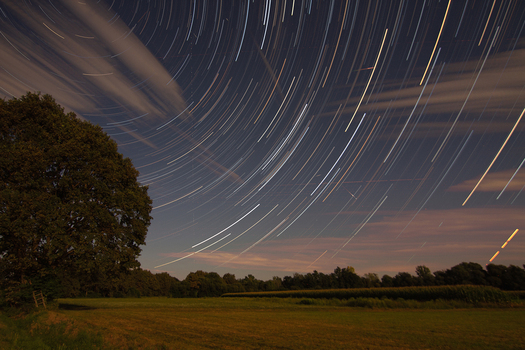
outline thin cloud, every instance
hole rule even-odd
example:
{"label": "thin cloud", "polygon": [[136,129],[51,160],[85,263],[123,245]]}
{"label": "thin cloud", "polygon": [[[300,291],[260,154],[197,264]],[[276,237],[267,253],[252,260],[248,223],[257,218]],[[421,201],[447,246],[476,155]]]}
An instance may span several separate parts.
{"label": "thin cloud", "polygon": [[[476,113],[477,120],[485,124],[490,122],[490,132],[508,131],[507,125],[509,121],[501,120],[497,122],[491,121],[495,115],[507,117],[511,113],[520,111],[512,108],[516,102],[523,98],[523,86],[525,82],[522,65],[525,60],[525,49],[517,49],[512,51],[495,54],[488,58],[470,95],[470,91],[475,81],[481,65],[479,60],[467,62],[453,63],[447,63],[446,69],[440,77],[438,83],[432,84],[436,74],[435,70],[415,110],[415,116],[425,107],[425,115],[450,114],[454,119],[465,103],[461,116],[465,116],[471,113]],[[381,115],[389,109],[388,117],[407,117],[416,104],[423,88],[415,81],[407,88],[389,90],[373,94],[370,99],[370,103],[361,105],[359,109],[359,113],[370,112],[376,112]],[[343,113],[353,115],[360,96],[356,96],[347,101],[341,100],[333,102],[334,109],[346,104]],[[465,121],[461,118],[455,128],[455,132],[462,132],[471,125],[471,121]],[[421,123],[420,127],[442,130],[433,122],[425,125]],[[430,136],[423,130],[419,130],[411,136],[416,137]],[[332,116],[334,112],[328,112],[320,115]],[[427,123],[428,117],[420,121]],[[478,124],[475,130],[481,129]]]}
{"label": "thin cloud", "polygon": [[[28,91],[43,91],[52,95],[58,102],[79,114],[95,111],[101,100],[111,100],[117,107],[122,108],[129,113],[130,119],[143,114],[149,115],[140,122],[159,123],[175,116],[187,108],[181,89],[168,72],[135,35],[120,19],[107,23],[113,13],[103,9],[100,4],[63,1],[63,5],[71,12],[66,15],[56,16],[57,23],[53,25],[43,12],[31,11],[9,0],[4,6],[7,11],[35,35],[31,38],[10,26],[3,34],[5,38],[0,38],[0,78],[4,95],[17,97]],[[140,83],[147,84],[148,89],[133,88]],[[55,10],[50,5],[41,4],[50,7],[46,13],[54,14]]]}

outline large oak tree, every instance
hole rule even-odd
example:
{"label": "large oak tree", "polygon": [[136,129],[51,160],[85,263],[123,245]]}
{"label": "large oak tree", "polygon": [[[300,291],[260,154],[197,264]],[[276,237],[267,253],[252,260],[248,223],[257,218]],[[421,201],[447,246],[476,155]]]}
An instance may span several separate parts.
{"label": "large oak tree", "polygon": [[51,96],[29,93],[18,99],[0,100],[0,283],[8,293],[21,290],[25,286],[45,285],[45,281],[54,281],[55,285],[72,284],[81,289],[94,288],[101,283],[109,283],[121,273],[140,265],[136,259],[141,251],[151,219],[151,201],[147,193],[147,187],[140,185],[137,180],[138,173],[129,158],[125,158],[118,152],[117,145],[100,127],[79,119],[72,113],[66,114]]}

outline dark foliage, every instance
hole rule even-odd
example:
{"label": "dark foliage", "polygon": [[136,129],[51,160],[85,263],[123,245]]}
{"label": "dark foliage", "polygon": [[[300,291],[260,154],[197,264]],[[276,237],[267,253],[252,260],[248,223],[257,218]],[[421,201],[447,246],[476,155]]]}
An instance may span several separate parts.
{"label": "dark foliage", "polygon": [[141,251],[150,222],[151,202],[146,189],[137,182],[138,172],[128,158],[124,158],[117,150],[117,144],[99,127],[79,119],[72,113],[66,114],[51,96],[29,93],[19,99],[0,100],[0,218],[0,285],[4,292],[4,299],[13,305],[32,301],[32,290],[40,290],[51,299],[64,293],[74,294],[82,290],[108,290],[121,278],[121,274],[140,265],[136,259]]}
{"label": "dark foliage", "polygon": [[245,293],[233,293],[225,294],[224,297],[262,297],[293,298],[336,299],[346,300],[353,298],[367,298],[399,300],[431,301],[434,300],[457,300],[473,304],[488,303],[510,303],[519,299],[509,293],[493,287],[483,286],[459,285],[457,286],[406,287],[390,288],[361,288],[341,289],[319,290],[302,290],[267,292]]}
{"label": "dark foliage", "polygon": [[[361,277],[357,275],[352,267],[341,268],[337,267],[333,273],[326,274],[316,271],[304,275],[296,273],[292,276],[286,276],[282,279],[276,276],[267,281],[258,280],[252,274],[238,280],[233,274],[227,273],[221,277],[216,273],[199,271],[191,272],[182,282],[166,273],[156,274],[140,269],[133,270],[130,274],[125,277],[115,289],[117,293],[109,291],[95,295],[104,296],[126,296],[130,297],[145,296],[198,297],[214,297],[229,293],[319,290],[350,289],[368,288],[375,289],[385,289],[389,287],[390,293],[398,293],[391,290],[407,287],[430,287],[434,286],[467,285],[489,286],[512,291],[525,290],[525,269],[512,265],[508,267],[490,264],[485,271],[480,265],[473,263],[463,263],[444,271],[436,271],[433,275],[426,266],[417,266],[415,276],[405,272],[401,272],[392,277],[385,274],[380,280],[375,273],[368,273]],[[434,289],[425,289],[426,293]],[[384,292],[377,290],[378,295]],[[523,294],[516,294],[520,298]],[[442,294],[443,289],[438,289]]]}

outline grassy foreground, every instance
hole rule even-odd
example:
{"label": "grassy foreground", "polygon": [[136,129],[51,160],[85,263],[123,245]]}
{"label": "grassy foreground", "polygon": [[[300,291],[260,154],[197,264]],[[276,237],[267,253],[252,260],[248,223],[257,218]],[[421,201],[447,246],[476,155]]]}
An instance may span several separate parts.
{"label": "grassy foreground", "polygon": [[38,313],[25,320],[25,328],[13,323],[23,321],[11,320],[0,314],[0,348],[13,348],[18,349],[35,348],[27,341],[46,337],[37,348],[46,349],[122,349],[357,349],[525,349],[525,333],[523,329],[525,308],[412,309],[380,309],[345,307],[334,305],[305,305],[297,299],[273,298],[215,298],[197,299],[141,298],[137,299],[61,299],[58,306],[53,310]]}

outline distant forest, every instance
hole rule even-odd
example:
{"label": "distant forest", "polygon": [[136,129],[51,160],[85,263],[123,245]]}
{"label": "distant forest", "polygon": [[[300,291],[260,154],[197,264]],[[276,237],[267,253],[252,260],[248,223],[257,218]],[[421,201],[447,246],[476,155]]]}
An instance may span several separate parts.
{"label": "distant forest", "polygon": [[337,266],[332,273],[328,274],[315,271],[305,274],[296,273],[291,276],[275,277],[267,281],[259,280],[250,274],[243,278],[238,279],[234,274],[227,273],[222,276],[214,272],[208,272],[198,271],[189,273],[185,279],[181,281],[167,273],[160,273],[154,274],[149,271],[141,269],[135,269],[124,275],[118,280],[107,280],[106,283],[98,284],[89,290],[80,290],[73,281],[63,284],[57,294],[63,297],[130,297],[153,296],[184,297],[216,297],[226,293],[313,289],[366,288],[450,285],[460,285],[464,284],[493,286],[505,290],[525,290],[525,267],[488,264],[485,270],[480,264],[469,262],[464,262],[446,270],[437,271],[433,273],[425,266],[416,266],[415,275],[405,272],[401,272],[392,277],[386,274],[380,278],[374,273],[368,273],[362,276],[357,275],[352,267],[341,268]]}

